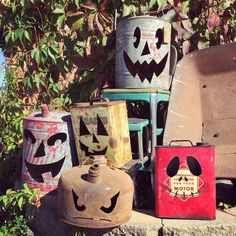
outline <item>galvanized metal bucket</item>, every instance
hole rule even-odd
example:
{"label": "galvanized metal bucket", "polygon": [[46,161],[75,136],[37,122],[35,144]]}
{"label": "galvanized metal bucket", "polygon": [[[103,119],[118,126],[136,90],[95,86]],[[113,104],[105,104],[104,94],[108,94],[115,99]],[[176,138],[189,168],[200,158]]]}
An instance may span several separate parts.
{"label": "galvanized metal bucket", "polygon": [[47,106],[42,106],[42,112],[35,112],[31,114],[23,120],[23,137],[24,135],[23,144],[22,178],[22,183],[27,183],[32,188],[39,188],[42,196],[43,195],[50,193],[57,188],[59,178],[63,170],[71,167],[76,160],[77,160],[72,127],[71,118],[69,113],[49,112]]}
{"label": "galvanized metal bucket", "polygon": [[108,167],[104,161],[104,160],[99,161],[97,160],[105,157],[99,156],[92,165],[85,165],[74,167],[63,172],[59,181],[58,187],[57,210],[59,218],[66,223],[80,227],[99,228],[110,228],[124,223],[131,218],[133,198],[134,188],[133,183],[129,175],[118,169]]}
{"label": "galvanized metal bucket", "polygon": [[95,102],[91,101],[91,103],[79,103],[75,104],[70,108],[76,145],[79,161],[81,163],[92,155],[105,155],[109,166],[113,166],[119,168],[123,166],[132,159],[128,123],[127,110],[125,101],[99,101]]}
{"label": "galvanized metal bucket", "polygon": [[171,36],[171,24],[167,21],[156,17],[148,16],[138,16],[119,21],[117,25],[116,40],[116,87],[121,88],[148,88],[169,89],[171,79],[169,75],[170,46]]}

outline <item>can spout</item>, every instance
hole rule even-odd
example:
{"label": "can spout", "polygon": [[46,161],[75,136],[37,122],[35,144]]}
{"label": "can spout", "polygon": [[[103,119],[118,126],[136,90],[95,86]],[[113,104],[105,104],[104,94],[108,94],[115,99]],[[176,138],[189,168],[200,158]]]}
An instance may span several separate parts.
{"label": "can spout", "polygon": [[92,183],[97,183],[101,182],[101,169],[99,165],[100,164],[93,164],[89,169],[89,176],[88,181]]}
{"label": "can spout", "polygon": [[168,11],[165,15],[161,16],[160,19],[170,22],[171,22],[173,18],[177,15],[177,10],[173,8],[172,9]]}
{"label": "can spout", "polygon": [[49,110],[47,104],[41,104],[41,113],[43,117],[47,117],[49,114]]}

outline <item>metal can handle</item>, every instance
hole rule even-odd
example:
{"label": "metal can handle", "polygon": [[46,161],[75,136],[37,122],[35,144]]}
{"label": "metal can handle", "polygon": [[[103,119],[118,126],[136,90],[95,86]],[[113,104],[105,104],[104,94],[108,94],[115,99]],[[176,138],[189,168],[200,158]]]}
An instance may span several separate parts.
{"label": "metal can handle", "polygon": [[83,162],[79,164],[79,167],[83,167],[81,166],[86,165],[87,162],[88,164],[88,161],[92,161],[93,159],[92,160],[93,156],[91,155],[87,157]]}
{"label": "metal can handle", "polygon": [[173,140],[171,141],[170,141],[169,145],[170,147],[172,143],[177,142],[189,142],[191,145],[192,147],[193,145],[192,141],[188,140]]}
{"label": "metal can handle", "polygon": [[94,98],[90,99],[90,105],[93,105],[93,102],[98,101],[104,102],[108,102],[111,101],[107,98],[101,97],[97,97],[99,98]]}
{"label": "metal can handle", "polygon": [[[93,156],[95,155],[91,155],[89,156],[81,163],[80,163],[79,167],[80,167],[87,164],[96,164],[105,165],[103,164],[107,165],[107,161],[104,155],[97,155]],[[96,159],[96,157],[100,157],[100,160]]]}

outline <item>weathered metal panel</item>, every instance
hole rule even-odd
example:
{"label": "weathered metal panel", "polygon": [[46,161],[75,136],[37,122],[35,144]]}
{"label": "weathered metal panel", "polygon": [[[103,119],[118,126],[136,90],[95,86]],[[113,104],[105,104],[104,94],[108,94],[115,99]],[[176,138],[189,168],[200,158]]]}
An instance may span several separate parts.
{"label": "weathered metal panel", "polygon": [[190,140],[194,143],[201,141],[202,131],[202,110],[200,93],[199,89],[199,81],[196,77],[189,75],[194,72],[192,72],[188,75],[189,68],[186,64],[184,57],[177,65],[176,72],[173,80],[169,102],[167,119],[165,128],[164,133],[164,137],[163,144],[168,145],[173,140]]}
{"label": "weathered metal panel", "polygon": [[66,223],[80,227],[97,228],[101,228],[114,227],[124,223],[131,218],[133,198],[134,188],[133,183],[128,174],[118,169],[109,167],[105,164],[95,164],[91,165],[86,165],[72,168],[63,172],[59,182],[58,191],[58,215],[60,219]]}
{"label": "weathered metal panel", "polygon": [[156,170],[155,179],[156,198],[155,202],[156,210],[156,216],[164,218],[179,218],[202,219],[215,219],[216,209],[216,199],[215,170],[215,159],[214,152],[215,154],[214,146],[205,145],[203,146],[172,146],[156,147],[155,170]]}
{"label": "weathered metal panel", "polygon": [[85,160],[92,155],[105,155],[108,161],[108,165],[116,167],[121,167],[127,163],[128,161],[132,159],[128,123],[126,104],[125,101],[113,101],[109,102],[95,102],[91,105],[88,103],[80,103],[76,104],[70,108],[71,112],[74,133],[75,135],[76,145],[79,161],[81,163]]}
{"label": "weathered metal panel", "polygon": [[35,112],[23,119],[23,130],[24,128],[23,137],[24,135],[23,144],[22,178],[22,183],[28,183],[31,188],[39,188],[42,195],[48,194],[57,188],[59,178],[63,170],[72,167],[73,161],[76,161],[76,150],[75,150],[73,133],[71,119],[69,113],[50,112],[45,114],[39,112]]}
{"label": "weathered metal panel", "polygon": [[150,88],[169,89],[170,80],[169,71],[170,50],[171,30],[171,24],[168,22],[159,18],[150,16],[140,16],[136,17],[132,17],[118,22],[116,34],[117,35],[116,44],[116,87],[121,88]]}
{"label": "weathered metal panel", "polygon": [[225,177],[232,178],[236,178],[236,174],[234,162],[236,150],[236,141],[234,137],[236,132],[236,43],[213,47],[194,52],[186,56],[177,64],[176,73],[173,80],[165,131],[164,136],[164,144],[167,145],[171,140],[188,139],[194,142],[205,141],[216,146],[216,176],[220,178]]}

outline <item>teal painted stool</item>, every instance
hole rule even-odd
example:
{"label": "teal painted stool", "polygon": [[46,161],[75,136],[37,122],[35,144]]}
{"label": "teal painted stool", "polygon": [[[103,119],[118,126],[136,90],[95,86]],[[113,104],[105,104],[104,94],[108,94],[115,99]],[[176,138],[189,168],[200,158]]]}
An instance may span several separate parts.
{"label": "teal painted stool", "polygon": [[148,119],[132,118],[128,118],[129,127],[129,131],[137,132],[138,151],[139,158],[142,159],[144,157],[143,146],[143,132],[144,128],[148,126],[149,122],[149,120]]}
{"label": "teal painted stool", "polygon": [[105,98],[109,98],[111,100],[116,100],[137,101],[144,101],[148,103],[149,104],[150,112],[150,120],[148,120],[149,124],[151,127],[151,166],[153,166],[154,160],[155,151],[155,147],[157,143],[157,136],[161,134],[163,131],[163,127],[159,128],[157,126],[157,108],[159,103],[163,101],[169,101],[170,92],[165,90],[153,89],[149,88],[149,89],[145,88],[145,89],[141,88],[139,89],[106,89],[102,91],[102,95],[101,96]]}
{"label": "teal painted stool", "polygon": [[[124,100],[134,102],[139,101],[143,101],[148,103],[147,107],[150,112],[148,119],[142,119],[138,122],[137,118],[128,118],[129,126],[129,131],[134,130],[133,131],[138,133],[139,156],[140,160],[143,156],[143,149],[142,134],[143,130],[146,126],[150,127],[151,131],[151,139],[150,141],[151,145],[150,156],[150,160],[149,165],[141,165],[139,169],[141,172],[150,173],[151,179],[151,185],[154,194],[154,167],[155,147],[157,144],[157,138],[162,134],[164,126],[164,122],[160,118],[162,115],[159,108],[164,104],[168,104],[170,92],[165,90],[141,88],[139,89],[107,89],[103,90],[101,96],[105,98],[109,98],[111,100]],[[138,204],[137,193],[135,193],[135,200],[134,200],[136,207]],[[146,109],[143,113],[147,113]],[[135,177],[134,178],[134,182],[136,182]]]}

